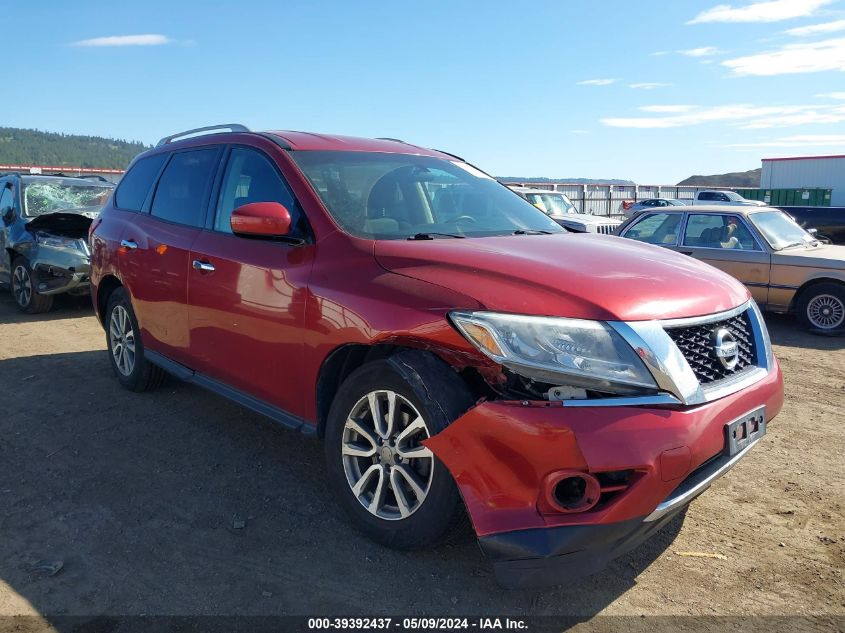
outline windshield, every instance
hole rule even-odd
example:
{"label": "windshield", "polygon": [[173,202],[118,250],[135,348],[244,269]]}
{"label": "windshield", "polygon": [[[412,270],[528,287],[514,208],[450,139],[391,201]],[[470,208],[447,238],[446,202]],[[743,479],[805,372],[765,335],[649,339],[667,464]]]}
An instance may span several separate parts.
{"label": "windshield", "polygon": [[109,185],[89,184],[81,184],[75,180],[46,179],[26,181],[23,186],[23,204],[24,216],[33,217],[48,213],[72,210],[76,212],[97,211],[104,205],[113,187]]}
{"label": "windshield", "polygon": [[728,191],[723,193],[732,201],[744,201],[745,199],[741,196],[734,192]]}
{"label": "windshield", "polygon": [[578,213],[575,207],[565,194],[558,193],[524,193],[525,198],[540,210],[549,215],[556,215]]}
{"label": "windshield", "polygon": [[517,231],[561,233],[566,231],[525,200],[482,172],[463,162],[423,156],[384,153],[330,151],[291,151],[290,155],[300,167],[333,217],[344,230],[355,236],[378,239],[405,239],[415,236],[438,236],[479,237],[511,234]]}
{"label": "windshield", "polygon": [[775,250],[779,250],[791,246],[803,245],[812,243],[817,240],[802,228],[791,218],[778,209],[759,213],[750,214],[748,217]]}

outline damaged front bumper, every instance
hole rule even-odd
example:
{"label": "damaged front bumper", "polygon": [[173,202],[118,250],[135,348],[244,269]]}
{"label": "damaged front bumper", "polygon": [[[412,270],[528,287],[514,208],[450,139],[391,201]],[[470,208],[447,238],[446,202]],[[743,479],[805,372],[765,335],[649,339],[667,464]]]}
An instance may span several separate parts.
{"label": "damaged front bumper", "polygon": [[[519,587],[550,585],[595,572],[613,559],[639,545],[683,511],[687,504],[745,455],[750,447],[731,457],[722,457],[726,445],[725,424],[764,405],[766,422],[778,414],[783,402],[782,375],[776,361],[767,376],[752,386],[724,398],[694,407],[565,407],[560,403],[487,401],[475,407],[425,443],[451,472],[463,497],[483,550],[492,563],[501,585]],[[587,511],[562,511],[547,504],[549,482],[561,471],[590,473],[600,478],[609,473],[627,473],[624,485],[602,487],[600,501]]]}
{"label": "damaged front bumper", "polygon": [[36,291],[43,295],[51,295],[65,293],[80,295],[87,294],[90,290],[90,257],[84,252],[41,246],[30,263],[35,275],[34,283]]}

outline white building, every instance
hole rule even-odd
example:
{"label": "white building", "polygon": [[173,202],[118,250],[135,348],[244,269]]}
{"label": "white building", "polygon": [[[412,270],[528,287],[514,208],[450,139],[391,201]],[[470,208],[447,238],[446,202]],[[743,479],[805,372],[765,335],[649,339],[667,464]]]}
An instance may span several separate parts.
{"label": "white building", "polygon": [[817,156],[762,159],[761,189],[787,189],[820,188],[832,189],[831,206],[845,206],[845,155],[836,155],[832,156]]}

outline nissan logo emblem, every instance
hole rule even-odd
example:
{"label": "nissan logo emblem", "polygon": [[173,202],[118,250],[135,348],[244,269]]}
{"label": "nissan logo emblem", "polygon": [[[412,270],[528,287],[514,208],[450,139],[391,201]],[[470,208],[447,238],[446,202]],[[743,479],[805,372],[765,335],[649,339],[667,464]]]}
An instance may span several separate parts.
{"label": "nissan logo emblem", "polygon": [[734,369],[739,360],[739,348],[735,338],[727,328],[720,328],[713,333],[715,355],[724,367],[729,370]]}

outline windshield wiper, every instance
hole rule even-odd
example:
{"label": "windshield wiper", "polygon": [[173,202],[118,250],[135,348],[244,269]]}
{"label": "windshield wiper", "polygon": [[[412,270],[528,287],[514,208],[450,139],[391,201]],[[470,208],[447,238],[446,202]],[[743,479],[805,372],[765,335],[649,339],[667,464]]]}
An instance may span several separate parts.
{"label": "windshield wiper", "polygon": [[514,231],[513,230],[512,235],[548,235],[553,233],[550,231],[544,230],[522,229],[518,229]]}
{"label": "windshield wiper", "polygon": [[795,242],[788,244],[784,246],[777,250],[782,250],[793,247],[800,246],[807,246],[808,244],[807,242],[803,241],[798,241],[800,242]]}
{"label": "windshield wiper", "polygon": [[421,232],[410,236],[406,239],[411,240],[432,240],[438,237],[443,237],[459,239],[464,239],[466,236],[447,233],[433,232]]}

